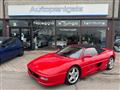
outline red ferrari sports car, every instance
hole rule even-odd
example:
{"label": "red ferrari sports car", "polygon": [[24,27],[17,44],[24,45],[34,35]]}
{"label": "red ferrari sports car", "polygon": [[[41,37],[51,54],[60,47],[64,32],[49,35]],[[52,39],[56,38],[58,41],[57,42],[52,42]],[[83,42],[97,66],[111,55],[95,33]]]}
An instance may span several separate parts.
{"label": "red ferrari sports car", "polygon": [[51,86],[66,83],[64,84],[70,85],[74,84],[79,80],[77,79],[82,78],[86,76],[94,73],[100,70],[104,70],[106,69],[110,70],[113,68],[115,59],[115,55],[114,51],[106,48],[101,48],[92,46],[80,45],[71,45],[55,53],[50,53],[43,56],[41,56],[32,61],[27,65],[28,69],[28,74],[36,80],[41,84],[47,86]]}

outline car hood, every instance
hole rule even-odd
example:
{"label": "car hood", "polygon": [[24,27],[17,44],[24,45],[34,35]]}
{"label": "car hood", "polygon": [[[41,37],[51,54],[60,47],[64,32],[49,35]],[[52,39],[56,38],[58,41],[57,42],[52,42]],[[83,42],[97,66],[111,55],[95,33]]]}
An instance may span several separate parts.
{"label": "car hood", "polygon": [[60,69],[61,71],[62,65],[63,65],[68,62],[72,61],[74,59],[71,58],[60,56],[56,54],[55,54],[51,53],[53,54],[48,54],[40,57],[34,60],[30,63],[29,67],[40,73],[47,74],[57,73]]}
{"label": "car hood", "polygon": [[0,46],[0,51],[2,51],[6,48]]}

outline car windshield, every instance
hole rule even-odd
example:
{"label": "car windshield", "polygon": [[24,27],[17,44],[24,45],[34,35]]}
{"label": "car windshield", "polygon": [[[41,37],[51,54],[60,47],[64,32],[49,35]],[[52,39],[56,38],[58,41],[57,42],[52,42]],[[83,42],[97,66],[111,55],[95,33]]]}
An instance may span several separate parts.
{"label": "car windshield", "polygon": [[69,46],[57,52],[58,55],[72,58],[80,58],[82,53],[82,48],[80,47]]}

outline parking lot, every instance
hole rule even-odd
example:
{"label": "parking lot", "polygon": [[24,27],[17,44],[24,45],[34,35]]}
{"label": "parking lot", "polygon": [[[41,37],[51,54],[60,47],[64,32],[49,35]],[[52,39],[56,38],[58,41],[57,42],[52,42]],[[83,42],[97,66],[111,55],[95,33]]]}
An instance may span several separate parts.
{"label": "parking lot", "polygon": [[45,87],[39,84],[33,79],[29,77],[27,73],[27,69],[26,66],[28,62],[37,57],[45,54],[51,52],[55,52],[53,51],[47,51],[41,50],[38,50],[34,51],[25,51],[25,52],[24,56],[15,58],[14,59],[4,63],[0,66],[0,72],[1,76],[0,80],[1,90],[120,90],[120,84],[119,86],[120,80],[120,53],[116,53],[116,55],[117,55],[114,69],[113,69],[109,71],[103,71],[99,72],[87,77],[80,80],[74,85],[69,86],[62,84],[64,85],[61,85],[53,87]]}

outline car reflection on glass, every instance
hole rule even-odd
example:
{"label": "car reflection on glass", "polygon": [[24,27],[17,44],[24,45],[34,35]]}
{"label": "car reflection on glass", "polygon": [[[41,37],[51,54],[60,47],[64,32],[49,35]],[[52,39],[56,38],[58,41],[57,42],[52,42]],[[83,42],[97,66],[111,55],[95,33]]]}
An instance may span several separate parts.
{"label": "car reflection on glass", "polygon": [[[57,47],[61,47],[62,48],[66,46],[67,46],[67,41],[57,41],[56,44]],[[52,46],[55,46],[55,42],[52,42]]]}
{"label": "car reflection on glass", "polygon": [[48,45],[48,41],[44,38],[39,40],[38,41],[38,48],[42,47],[43,46],[47,46]]}
{"label": "car reflection on glass", "polygon": [[46,37],[44,36],[39,36],[41,37],[37,37],[37,44],[38,48],[42,47],[43,46],[47,46],[48,45],[48,41]]}
{"label": "car reflection on glass", "polygon": [[116,39],[114,43],[114,50],[118,52],[120,52],[120,39]]}

